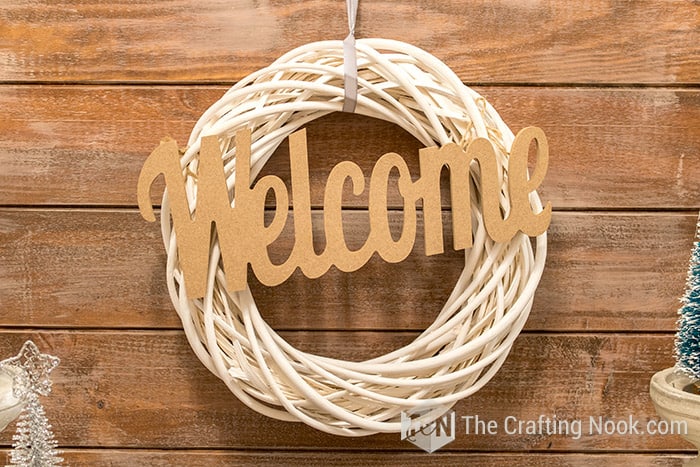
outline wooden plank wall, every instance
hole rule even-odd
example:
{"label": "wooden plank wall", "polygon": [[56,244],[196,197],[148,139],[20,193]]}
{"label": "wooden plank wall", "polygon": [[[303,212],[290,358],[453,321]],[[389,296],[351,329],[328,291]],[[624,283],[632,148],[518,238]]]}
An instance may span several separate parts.
{"label": "wooden plank wall", "polygon": [[[352,439],[326,435],[302,425],[269,420],[240,404],[193,356],[166,295],[163,252],[157,226],[143,222],[135,207],[136,176],[145,158],[165,134],[184,142],[195,119],[233,83],[292,48],[310,41],[346,36],[345,5],[341,0],[267,1],[2,0],[0,8],[0,356],[12,356],[27,337],[63,360],[54,374],[55,390],[44,402],[58,440],[70,465],[356,465],[367,464],[480,465],[680,465],[691,449],[679,436],[625,435],[542,436],[532,435],[459,435],[448,447],[430,456],[391,434]],[[502,421],[507,414],[530,420],[542,414],[560,418],[656,419],[647,391],[651,374],[672,365],[673,331],[700,200],[700,6],[689,0],[588,1],[434,0],[414,2],[361,0],[357,36],[400,39],[431,51],[493,103],[514,131],[528,124],[543,127],[551,143],[551,163],[541,196],[555,205],[547,265],[529,321],[502,370],[482,391],[455,406],[457,413]],[[296,346],[316,352],[356,359],[383,353],[408,341],[432,321],[459,270],[459,254],[425,258],[419,246],[407,262],[391,266],[374,261],[356,273],[309,281],[297,276],[276,289],[253,288],[265,318]],[[333,115],[308,125],[314,204],[332,165],[349,158],[368,170],[383,152],[398,151],[415,166],[418,143],[400,129],[357,116]],[[366,216],[361,205],[348,206],[347,220],[360,231]],[[284,147],[266,168],[268,173],[287,174]],[[0,447],[11,447],[11,429],[0,434]]]}

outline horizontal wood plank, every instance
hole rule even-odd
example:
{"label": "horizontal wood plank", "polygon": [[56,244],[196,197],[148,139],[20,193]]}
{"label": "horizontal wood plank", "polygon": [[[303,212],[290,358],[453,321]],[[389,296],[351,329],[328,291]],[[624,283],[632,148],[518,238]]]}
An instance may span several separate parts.
{"label": "horizontal wood plank", "polygon": [[[59,444],[65,447],[198,448],[256,449],[261,448],[291,449],[420,450],[401,440],[399,434],[382,434],[359,438],[334,437],[301,424],[272,420],[247,408],[195,358],[184,335],[179,331],[139,332],[82,332],[78,331],[27,332],[0,332],[0,349],[18,349],[25,338],[32,338],[43,351],[62,357],[62,363],[52,374],[55,389],[43,400]],[[647,392],[652,374],[672,365],[672,334],[524,334],[519,337],[500,372],[481,391],[457,404],[456,440],[448,446],[451,451],[483,451],[498,446],[499,451],[619,451],[688,450],[691,446],[678,436],[647,433],[647,422],[658,419]],[[408,343],[417,333],[365,332],[288,332],[281,335],[295,346],[319,354],[354,360],[380,355]],[[541,416],[563,420],[582,420],[581,436],[522,432],[505,425],[508,415],[520,420],[536,420]],[[589,432],[589,417],[606,420],[639,420],[640,434]],[[466,422],[460,417],[477,415],[483,420],[495,420],[500,429],[494,435],[466,433]],[[0,445],[10,443],[12,429],[0,433]]]}
{"label": "horizontal wood plank", "polygon": [[[330,0],[287,2],[158,1],[149,3],[61,0],[48,5],[28,0],[7,0],[0,7],[0,81],[58,82],[73,81],[184,81],[208,82],[235,81],[266,65],[290,49],[316,40],[341,39],[348,33],[344,3]],[[648,0],[620,3],[610,0],[598,0],[576,5],[565,2],[504,2],[453,0],[398,4],[394,2],[360,2],[357,29],[357,37],[383,37],[412,43],[433,53],[450,66],[463,81],[511,83],[699,83],[700,77],[698,10],[694,2]]]}
{"label": "horizontal wood plank", "polygon": [[257,452],[194,450],[130,450],[100,449],[83,450],[65,449],[61,455],[68,465],[76,467],[122,466],[127,467],[135,466],[164,467],[174,466],[207,467],[222,465],[245,467],[272,466],[278,467],[303,465],[313,467],[384,465],[419,465],[429,467],[461,467],[466,464],[475,467],[491,467],[495,465],[515,465],[523,467],[540,467],[544,465],[552,465],[574,467],[587,467],[591,465],[609,465],[628,464],[637,467],[680,467],[692,456],[679,454],[651,454],[621,453],[617,454],[597,453],[586,454],[576,453],[473,453],[435,452],[430,455],[420,452],[399,452],[369,453],[360,451],[322,452],[315,451],[309,452],[277,451]]}
{"label": "horizontal wood plank", "polygon": [[[550,201],[556,209],[577,208],[700,208],[700,186],[695,182],[700,166],[696,151],[700,144],[700,91],[673,89],[597,89],[482,87],[477,89],[493,104],[514,131],[531,124],[544,128],[550,143],[550,167],[540,192],[543,199]],[[137,176],[146,158],[162,137],[170,135],[183,146],[196,119],[226,91],[223,87],[114,87],[86,86],[70,87],[4,86],[0,88],[0,131],[4,136],[0,142],[0,205],[135,205]],[[398,152],[406,159],[414,176],[418,176],[417,152],[421,145],[412,137],[394,125],[359,116],[336,114],[308,124],[312,202],[318,206],[323,202],[323,190],[330,169],[340,161],[350,159],[361,166],[368,177],[376,160],[385,152]],[[289,187],[289,168],[287,146],[284,142],[265,168],[265,173],[281,176]],[[366,197],[347,196],[343,199],[347,206],[366,206]],[[390,192],[390,205],[401,205],[398,193]],[[153,190],[154,201],[159,203],[162,184]],[[443,200],[448,203],[447,184],[443,183]]]}
{"label": "horizontal wood plank", "polygon": [[[170,302],[165,284],[165,256],[158,225],[147,223],[134,211],[0,209],[0,322],[1,326],[84,327],[137,327],[180,328],[180,324]],[[675,330],[678,299],[682,294],[696,217],[692,214],[555,213],[550,230],[547,264],[527,326],[530,330]],[[444,219],[447,235],[445,255],[424,256],[421,226],[413,252],[405,262],[391,265],[375,258],[355,273],[341,273],[334,269],[320,279],[308,280],[297,271],[287,282],[273,288],[263,287],[251,278],[254,295],[263,314],[275,329],[424,329],[433,321],[456,282],[463,264],[462,253],[451,250],[451,223]],[[366,237],[366,212],[348,211],[345,215],[347,241],[351,245],[361,245]],[[280,254],[291,249],[291,222],[271,250]],[[322,217],[315,213],[316,231],[322,239]],[[395,222],[400,213],[391,213]],[[385,277],[402,278],[396,282]]]}

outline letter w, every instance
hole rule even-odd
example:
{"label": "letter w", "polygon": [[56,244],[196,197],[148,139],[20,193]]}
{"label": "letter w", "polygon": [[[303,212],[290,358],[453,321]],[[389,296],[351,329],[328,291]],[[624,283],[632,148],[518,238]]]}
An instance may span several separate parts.
{"label": "letter w", "polygon": [[163,141],[148,157],[141,171],[138,182],[138,202],[141,215],[149,222],[156,221],[150,199],[150,189],[153,182],[160,174],[164,174],[169,196],[171,213],[177,238],[179,262],[184,275],[187,294],[190,298],[205,296],[210,244],[212,240],[212,225],[220,216],[225,215],[230,207],[219,143],[216,135],[201,139],[198,175],[198,199],[194,220],[190,212],[185,185],[185,176],[181,167],[179,154],[176,142],[171,139]]}

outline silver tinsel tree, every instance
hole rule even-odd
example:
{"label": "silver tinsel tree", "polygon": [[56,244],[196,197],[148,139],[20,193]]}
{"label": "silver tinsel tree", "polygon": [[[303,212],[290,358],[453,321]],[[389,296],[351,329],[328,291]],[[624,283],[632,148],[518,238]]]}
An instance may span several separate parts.
{"label": "silver tinsel tree", "polygon": [[33,467],[46,467],[60,465],[63,461],[57,450],[57,443],[55,439],[43,407],[39,400],[39,395],[48,395],[51,390],[51,382],[48,375],[59,363],[59,358],[40,353],[36,345],[31,341],[27,341],[22,347],[18,355],[0,362],[0,367],[14,367],[13,395],[25,403],[17,424],[16,433],[13,437],[13,450],[10,454],[10,466]]}
{"label": "silver tinsel tree", "polygon": [[11,466],[43,467],[61,465],[63,459],[58,456],[57,444],[43,407],[35,394],[28,401],[17,423],[17,430],[13,438],[13,450],[10,454]]}

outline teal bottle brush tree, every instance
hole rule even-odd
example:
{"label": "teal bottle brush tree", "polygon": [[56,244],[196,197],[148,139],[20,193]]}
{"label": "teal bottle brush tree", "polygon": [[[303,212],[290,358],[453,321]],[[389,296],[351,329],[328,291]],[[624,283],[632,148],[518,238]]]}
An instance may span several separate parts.
{"label": "teal bottle brush tree", "polygon": [[696,240],[692,251],[685,295],[681,299],[682,305],[679,311],[678,330],[676,337],[675,348],[677,363],[676,368],[694,379],[694,383],[688,386],[685,390],[700,394],[700,218],[696,230]]}
{"label": "teal bottle brush tree", "polygon": [[[678,330],[676,335],[675,346],[676,365],[655,374],[652,378],[650,386],[650,395],[658,414],[668,422],[674,433],[679,434],[696,446],[700,448],[700,219],[698,219],[694,246],[692,250],[685,294],[681,299],[682,304],[679,310]],[[700,458],[696,458],[685,465],[700,467]]]}

